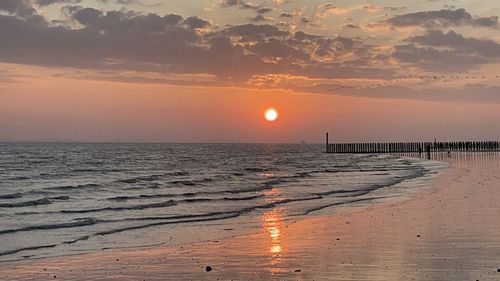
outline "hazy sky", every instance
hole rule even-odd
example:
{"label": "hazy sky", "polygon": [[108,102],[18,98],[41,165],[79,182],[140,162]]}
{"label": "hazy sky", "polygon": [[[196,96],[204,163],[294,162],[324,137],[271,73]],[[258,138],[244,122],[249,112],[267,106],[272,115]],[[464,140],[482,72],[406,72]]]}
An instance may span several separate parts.
{"label": "hazy sky", "polygon": [[[500,1],[426,0],[408,1],[228,0],[0,0],[0,140],[202,142],[322,142],[325,131],[329,131],[332,139],[342,141],[371,141],[449,139],[500,139]],[[263,113],[268,106],[278,109],[280,116],[276,123],[265,122]]]}

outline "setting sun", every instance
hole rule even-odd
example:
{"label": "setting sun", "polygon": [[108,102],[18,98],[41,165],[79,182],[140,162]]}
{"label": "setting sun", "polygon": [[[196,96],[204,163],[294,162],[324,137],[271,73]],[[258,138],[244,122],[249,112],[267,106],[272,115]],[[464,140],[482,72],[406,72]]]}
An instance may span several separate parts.
{"label": "setting sun", "polygon": [[278,113],[276,109],[272,108],[270,108],[266,110],[264,115],[266,120],[270,122],[271,122],[275,121],[278,117]]}

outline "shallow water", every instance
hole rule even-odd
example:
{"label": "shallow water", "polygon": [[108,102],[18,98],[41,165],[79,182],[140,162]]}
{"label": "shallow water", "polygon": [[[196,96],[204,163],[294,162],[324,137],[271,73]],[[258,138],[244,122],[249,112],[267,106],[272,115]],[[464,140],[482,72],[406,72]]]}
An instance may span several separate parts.
{"label": "shallow water", "polygon": [[21,144],[5,143],[0,145],[0,261],[54,256],[89,252],[107,249],[183,243],[234,235],[252,231],[263,213],[278,209],[283,210],[280,216],[285,220],[322,213],[335,212],[346,206],[371,204],[387,198],[399,198],[427,186],[439,169],[446,165],[441,162],[384,155],[326,155],[321,145],[235,144],[103,144],[25,143]]}

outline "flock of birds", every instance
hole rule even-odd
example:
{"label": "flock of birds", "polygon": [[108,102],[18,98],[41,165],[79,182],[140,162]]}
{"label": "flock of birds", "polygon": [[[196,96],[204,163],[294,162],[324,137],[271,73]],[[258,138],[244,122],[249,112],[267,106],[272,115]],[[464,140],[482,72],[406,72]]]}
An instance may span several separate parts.
{"label": "flock of birds", "polygon": [[430,81],[438,81],[449,82],[459,80],[471,80],[500,79],[500,75],[491,76],[484,74],[466,74],[462,75],[408,75],[392,80],[384,82],[374,83],[366,85],[356,85],[358,86],[346,85],[338,86],[327,91],[337,91],[347,89],[354,89],[356,90],[377,88],[399,84],[405,81],[412,80],[419,80],[427,82]]}

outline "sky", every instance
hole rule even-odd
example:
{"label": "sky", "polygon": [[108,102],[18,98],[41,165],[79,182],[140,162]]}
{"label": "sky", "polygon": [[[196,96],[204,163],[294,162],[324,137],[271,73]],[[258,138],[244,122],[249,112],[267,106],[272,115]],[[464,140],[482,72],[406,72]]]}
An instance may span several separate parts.
{"label": "sky", "polygon": [[[403,1],[233,0],[0,0],[0,141],[157,142],[322,142],[328,130],[331,141],[403,141],[500,139],[500,1],[430,0]],[[264,111],[271,106],[279,111],[279,117],[274,123],[264,120]]]}

